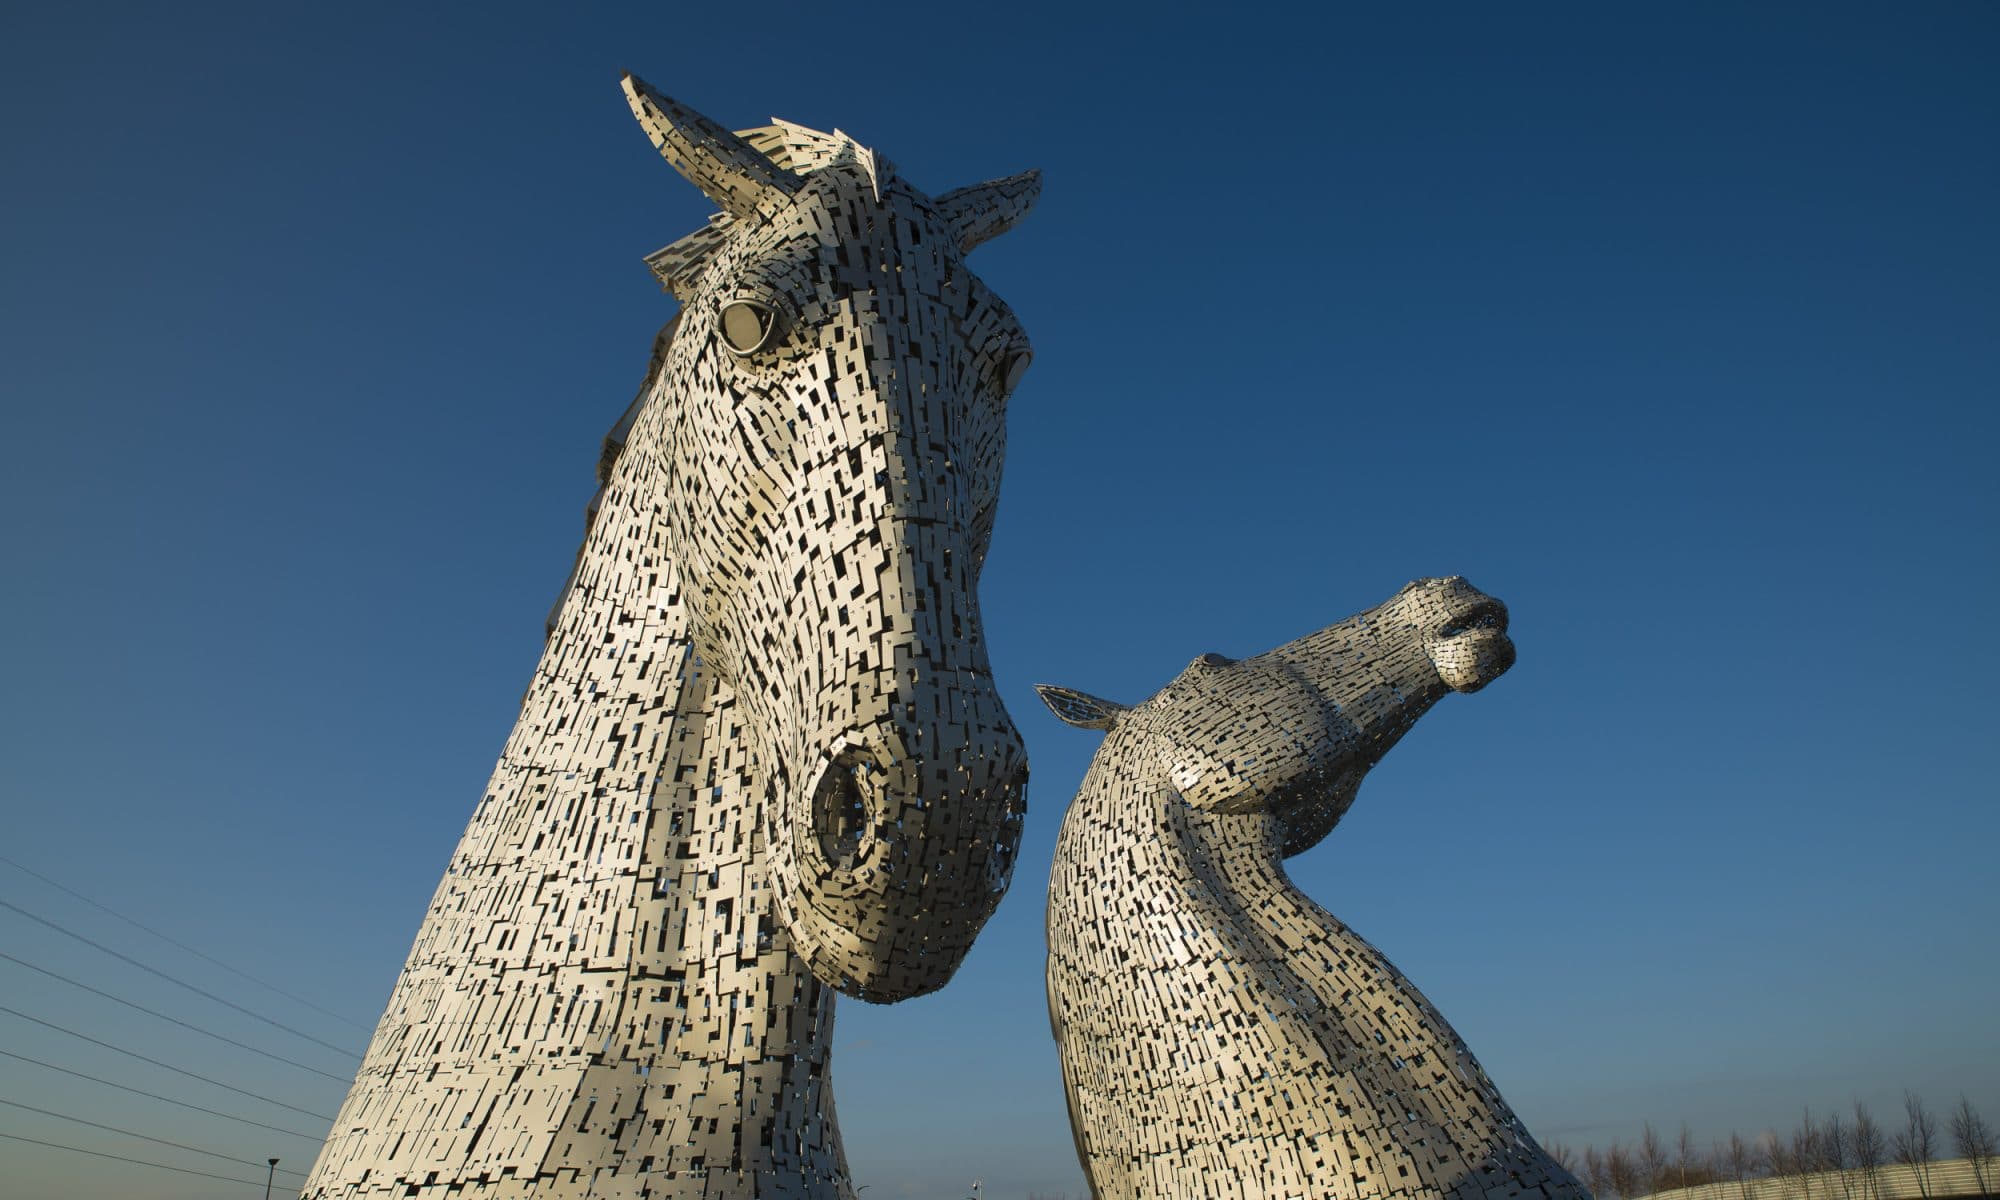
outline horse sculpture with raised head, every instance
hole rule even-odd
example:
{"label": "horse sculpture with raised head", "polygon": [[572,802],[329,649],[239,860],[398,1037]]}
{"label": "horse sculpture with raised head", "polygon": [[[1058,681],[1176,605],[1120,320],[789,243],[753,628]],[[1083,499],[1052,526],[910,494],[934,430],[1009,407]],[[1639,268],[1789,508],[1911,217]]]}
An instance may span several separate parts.
{"label": "horse sculpture with raised head", "polygon": [[1001,480],[1006,400],[1029,356],[1014,314],[965,267],[964,254],[1024,216],[1039,188],[1033,172],[928,198],[852,139],[784,123],[736,134],[627,77],[627,100],[665,159],[722,209],[707,227],[647,259],[681,304],[631,408],[608,440],[586,537],[513,733],[435,897],[360,1071],[304,1192],[309,1196],[850,1197],[828,1076],[834,991],[885,1002],[931,992],[949,980],[1009,882],[1023,811],[1025,752],[991,679],[975,591]]}
{"label": "horse sculpture with raised head", "polygon": [[1049,894],[1047,994],[1079,1156],[1096,1197],[1488,1200],[1519,1195],[1588,1200],[1578,1183],[1535,1144],[1444,1018],[1377,950],[1301,893],[1286,876],[1281,860],[1319,843],[1346,812],[1364,775],[1442,695],[1479,690],[1514,662],[1504,607],[1458,578],[1416,581],[1383,605],[1248,660],[1202,655],[1156,696],[1130,708],[1063,688],[1039,689],[1057,715],[1072,725],[1109,730],[1061,827]]}

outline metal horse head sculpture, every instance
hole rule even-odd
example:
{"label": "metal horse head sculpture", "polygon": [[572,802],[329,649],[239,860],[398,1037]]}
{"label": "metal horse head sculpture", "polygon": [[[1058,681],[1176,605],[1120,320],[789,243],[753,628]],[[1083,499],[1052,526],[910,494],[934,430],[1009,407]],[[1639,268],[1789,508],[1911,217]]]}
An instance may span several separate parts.
{"label": "metal horse head sculpture", "polygon": [[975,590],[999,494],[1006,400],[1029,360],[1016,318],[964,265],[964,254],[1021,218],[1039,190],[1034,173],[927,197],[852,139],[784,123],[735,134],[627,76],[627,101],[664,158],[722,209],[707,227],[647,259],[683,307],[659,337],[644,386],[606,443],[586,538],[513,734],[440,888],[306,1194],[851,1196],[828,1080],[834,990],[881,1002],[932,992],[950,979],[1008,884],[1020,833],[1026,754],[991,680]]}
{"label": "metal horse head sculpture", "polygon": [[664,158],[724,210],[709,227],[648,260],[685,306],[625,453],[644,453],[660,480],[665,555],[678,563],[696,656],[734,691],[758,768],[766,865],[778,918],[819,979],[860,997],[891,1001],[937,989],[950,977],[1008,882],[1017,841],[1026,753],[992,682],[975,594],[1000,488],[1007,395],[1028,362],[1027,338],[1010,310],[965,268],[963,254],[1023,216],[1040,186],[1034,173],[928,198],[897,177],[885,161],[846,138],[782,124],[740,138],[628,76],[624,87],[635,112]]}
{"label": "metal horse head sculpture", "polygon": [[[1108,731],[1059,834],[1050,892],[1048,994],[1078,1153],[1097,1200],[1173,1195],[1220,1197],[1406,1197],[1412,1200],[1588,1200],[1588,1194],[1534,1142],[1446,1020],[1380,953],[1292,885],[1281,861],[1320,842],[1348,810],[1365,775],[1443,695],[1478,691],[1515,662],[1504,606],[1456,578],[1418,580],[1380,606],[1249,659],[1203,655],[1156,695],[1131,708],[1064,688],[1041,688],[1044,699],[1066,723]],[[1435,867],[1419,849],[1409,856],[1413,882]]]}

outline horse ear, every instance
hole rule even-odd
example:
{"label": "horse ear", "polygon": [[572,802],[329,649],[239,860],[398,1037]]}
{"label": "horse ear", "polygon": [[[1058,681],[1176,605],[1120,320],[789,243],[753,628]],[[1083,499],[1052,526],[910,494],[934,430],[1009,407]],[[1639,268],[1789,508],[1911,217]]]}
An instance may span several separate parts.
{"label": "horse ear", "polygon": [[1050,685],[1036,684],[1035,689],[1042,700],[1059,719],[1074,727],[1109,730],[1131,709],[1127,706],[1071,689]]}
{"label": "horse ear", "polygon": [[725,211],[737,218],[750,217],[760,200],[772,190],[793,193],[801,183],[798,176],[779,167],[744,140],[707,117],[659,93],[628,72],[623,77],[623,88],[633,113],[667,162]]}
{"label": "horse ear", "polygon": [[1039,170],[1030,170],[1016,175],[949,191],[933,201],[938,213],[949,225],[961,251],[968,252],[978,245],[1010,229],[1026,215],[1039,197],[1041,178]]}

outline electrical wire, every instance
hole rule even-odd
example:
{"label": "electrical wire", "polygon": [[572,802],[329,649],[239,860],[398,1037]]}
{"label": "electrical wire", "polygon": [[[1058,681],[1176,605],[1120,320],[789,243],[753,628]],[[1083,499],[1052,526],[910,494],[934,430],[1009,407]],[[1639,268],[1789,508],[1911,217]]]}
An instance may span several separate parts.
{"label": "electrical wire", "polygon": [[0,861],[46,884],[230,973],[362,1032],[370,1032],[371,1027],[335,1012],[248,973],[134,919],[6,856],[0,854]]}
{"label": "electrical wire", "polygon": [[1,951],[0,959],[4,959],[97,995],[214,1039],[294,1067],[317,1074],[344,1084],[351,1082],[351,1077],[337,1075],[237,1040],[128,1000]]}
{"label": "electrical wire", "polygon": [[126,1157],[8,1133],[0,1132],[2,1138],[145,1166],[251,1186],[264,1186],[266,1181],[245,1180],[216,1174]]}
{"label": "electrical wire", "polygon": [[[5,1105],[146,1141],[243,1165],[255,1166],[267,1164],[257,1161],[240,1159],[234,1156],[155,1137],[77,1117],[0,1098],[0,1105]],[[274,1172],[304,1177],[303,1172],[283,1168]]]}
{"label": "electrical wire", "polygon": [[173,1072],[191,1077],[224,1089],[331,1123],[337,1118],[309,1110],[266,1096],[229,1085],[203,1075],[166,1063],[24,1013],[1,1004],[0,1011],[151,1064]]}
{"label": "electrical wire", "polygon": [[109,1080],[0,1048],[0,1055],[113,1088],[243,1124],[289,1135],[314,1144],[324,1142],[322,1138],[212,1109]]}
{"label": "electrical wire", "polygon": [[1,898],[0,907],[6,908],[183,988],[305,1040],[355,1060],[361,1057],[352,1051],[291,1027],[169,974],[66,928],[58,923],[31,912]]}

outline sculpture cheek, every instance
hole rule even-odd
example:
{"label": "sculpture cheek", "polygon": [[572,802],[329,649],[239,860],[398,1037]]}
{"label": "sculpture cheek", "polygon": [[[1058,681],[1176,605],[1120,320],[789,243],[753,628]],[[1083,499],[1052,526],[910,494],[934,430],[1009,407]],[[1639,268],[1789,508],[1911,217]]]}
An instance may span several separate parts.
{"label": "sculpture cheek", "polygon": [[1257,786],[1253,773],[1240,765],[1194,749],[1174,747],[1163,757],[1167,781],[1189,806],[1204,812],[1234,812],[1251,811],[1262,807],[1266,800],[1263,790]]}

